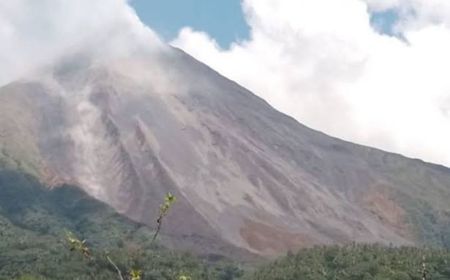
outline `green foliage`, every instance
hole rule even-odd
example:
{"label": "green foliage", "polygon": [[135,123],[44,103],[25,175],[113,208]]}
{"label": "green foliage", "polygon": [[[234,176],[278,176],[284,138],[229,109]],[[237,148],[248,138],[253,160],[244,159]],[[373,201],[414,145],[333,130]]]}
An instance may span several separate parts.
{"label": "green foliage", "polygon": [[172,194],[170,192],[168,193],[167,193],[165,197],[164,202],[160,207],[160,217],[164,217],[168,212],[171,207],[175,202],[176,201],[176,197]]}
{"label": "green foliage", "polygon": [[[32,177],[19,172],[0,170],[0,279],[38,280],[55,279],[61,280],[70,279],[118,279],[118,271],[123,272],[123,278],[129,280],[245,280],[417,280],[421,280],[424,271],[428,280],[439,280],[450,279],[450,252],[446,250],[412,248],[406,247],[398,248],[373,245],[356,245],[341,247],[317,247],[300,251],[277,260],[258,269],[253,273],[244,273],[242,269],[229,262],[210,262],[186,253],[169,251],[153,243],[156,233],[117,214],[107,206],[90,198],[77,188],[65,186],[52,190],[48,190]],[[177,199],[169,192],[160,208],[158,228]],[[439,224],[423,206],[418,219]],[[442,228],[448,224],[441,224]]]}
{"label": "green foliage", "polygon": [[142,278],[142,272],[141,270],[133,269],[132,269],[129,274],[129,276],[130,280],[141,280]]}
{"label": "green foliage", "polygon": [[153,242],[155,241],[161,229],[162,223],[164,218],[168,213],[168,212],[172,206],[175,202],[176,201],[176,197],[169,192],[170,193],[167,193],[165,197],[164,202],[160,207],[160,212],[156,222],[157,222],[157,229],[153,236],[152,241]]}
{"label": "green foliage", "polygon": [[[41,185],[37,180],[20,172],[0,170],[0,279],[40,280],[55,279],[61,280],[86,279],[118,279],[118,273],[107,259],[108,255],[123,273],[125,279],[130,279],[173,280],[183,276],[196,280],[209,279],[222,279],[218,276],[225,270],[228,264],[216,263],[208,263],[194,256],[168,250],[151,242],[154,232],[119,215],[106,205],[90,198],[77,188],[65,186],[50,190]],[[168,196],[165,202],[172,205],[175,200],[173,196]]]}
{"label": "green foliage", "polygon": [[66,239],[70,247],[70,251],[73,251],[81,253],[84,257],[89,258],[91,257],[90,249],[89,248],[86,244],[86,240],[81,241],[72,234],[74,233],[68,232],[66,235]]}
{"label": "green foliage", "polygon": [[259,269],[250,279],[255,280],[376,280],[421,280],[424,270],[426,273],[426,279],[439,280],[450,279],[450,252],[446,250],[426,249],[403,247],[397,248],[378,245],[353,245],[341,247],[318,247],[302,250],[294,255],[287,256]]}

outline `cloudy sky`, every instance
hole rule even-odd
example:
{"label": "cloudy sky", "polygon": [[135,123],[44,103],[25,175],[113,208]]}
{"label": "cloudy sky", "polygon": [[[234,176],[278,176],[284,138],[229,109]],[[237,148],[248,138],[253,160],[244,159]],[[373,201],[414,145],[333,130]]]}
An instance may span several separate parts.
{"label": "cloudy sky", "polygon": [[[142,19],[164,34],[166,40],[214,68],[224,75],[240,83],[265,99],[275,107],[311,127],[344,139],[450,166],[450,77],[450,19],[450,0],[245,0],[241,3],[237,0],[229,1],[189,1],[180,13],[158,15],[153,13],[162,5],[160,1],[134,0],[135,6]],[[226,11],[227,19],[219,17],[222,10]],[[214,2],[218,7],[206,6],[205,2]],[[241,10],[235,9],[240,3]]]}
{"label": "cloudy sky", "polygon": [[313,128],[347,140],[450,166],[450,80],[447,76],[450,69],[450,6],[449,0],[226,0],[219,1],[203,0],[80,0],[74,1],[52,0],[16,0],[0,2],[0,85],[22,76],[29,70],[77,46],[87,45],[102,50],[113,48],[115,52],[128,48],[128,42],[138,42],[142,45],[157,45],[164,41],[180,48],[251,90],[277,108]]}

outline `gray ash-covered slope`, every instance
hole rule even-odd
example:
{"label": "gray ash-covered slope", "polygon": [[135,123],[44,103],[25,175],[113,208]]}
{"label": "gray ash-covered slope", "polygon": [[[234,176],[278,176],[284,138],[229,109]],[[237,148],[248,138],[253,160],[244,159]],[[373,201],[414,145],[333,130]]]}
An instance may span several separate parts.
{"label": "gray ash-covered slope", "polygon": [[190,240],[207,248],[218,240],[261,254],[276,254],[291,249],[319,244],[358,242],[376,242],[398,244],[416,244],[431,242],[441,245],[447,242],[446,235],[449,231],[450,169],[338,140],[308,128],[276,110],[255,95],[178,50],[172,49],[156,53],[136,54],[120,59],[96,61],[87,56],[77,55],[67,58],[31,77],[10,84],[0,89],[0,147],[3,160],[17,165],[53,186],[68,183],[79,186],[92,196],[111,205],[119,212],[137,221],[153,225],[163,195],[169,191],[175,193],[179,199],[164,228],[166,232],[178,237],[173,240]]}

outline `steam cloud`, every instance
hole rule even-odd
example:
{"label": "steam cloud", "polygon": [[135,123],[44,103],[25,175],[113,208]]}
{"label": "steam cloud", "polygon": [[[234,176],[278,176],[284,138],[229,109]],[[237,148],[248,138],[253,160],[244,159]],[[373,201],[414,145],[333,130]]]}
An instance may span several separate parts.
{"label": "steam cloud", "polygon": [[[314,128],[348,140],[450,166],[450,80],[447,76],[450,71],[450,1],[443,0],[243,0],[243,6],[251,31],[251,39],[234,43],[229,50],[220,49],[208,34],[184,28],[172,43],[258,94],[278,109]],[[125,0],[83,0],[71,1],[49,0],[0,1],[0,86],[25,75],[37,67],[49,63],[68,52],[84,48],[101,56],[109,54],[120,55],[138,48],[163,47],[162,43],[151,29],[143,25]],[[382,12],[388,10],[395,11],[399,17],[394,29],[398,36],[383,35],[370,24],[371,12]]]}
{"label": "steam cloud", "polygon": [[[235,43],[227,50],[220,49],[213,39],[204,33],[187,28],[181,30],[178,37],[172,43],[258,94],[278,109],[314,128],[351,141],[360,143],[450,166],[450,80],[448,76],[450,70],[450,2],[446,0],[282,0],[243,0],[243,7],[248,22],[251,27],[251,39]],[[397,36],[383,34],[370,24],[371,13],[390,11],[398,14],[398,20],[393,28]]]}
{"label": "steam cloud", "polygon": [[163,46],[152,30],[142,24],[134,11],[125,0],[81,0],[71,1],[49,0],[16,0],[12,1],[0,1],[0,86],[5,84],[24,75],[42,65],[51,64],[53,60],[71,52],[86,51],[92,52],[99,56],[103,56],[111,54],[118,55],[124,55],[138,47],[155,48]]}

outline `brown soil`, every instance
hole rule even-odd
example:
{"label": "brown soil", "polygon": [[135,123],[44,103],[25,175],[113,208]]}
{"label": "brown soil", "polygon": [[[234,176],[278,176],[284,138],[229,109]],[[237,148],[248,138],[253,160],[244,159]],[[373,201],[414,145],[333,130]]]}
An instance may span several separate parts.
{"label": "brown soil", "polygon": [[294,251],[303,247],[311,246],[316,243],[312,238],[302,233],[295,233],[287,231],[281,228],[274,227],[261,223],[247,220],[244,225],[240,230],[240,234],[248,244],[250,248],[266,255],[276,255],[290,250]]}
{"label": "brown soil", "polygon": [[400,235],[408,239],[412,237],[410,229],[406,222],[406,214],[405,210],[398,205],[390,196],[388,192],[382,187],[377,187],[366,193],[363,198],[364,207],[368,210],[374,215],[384,224],[392,228],[396,232]]}

